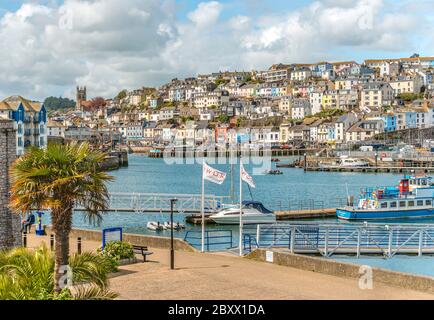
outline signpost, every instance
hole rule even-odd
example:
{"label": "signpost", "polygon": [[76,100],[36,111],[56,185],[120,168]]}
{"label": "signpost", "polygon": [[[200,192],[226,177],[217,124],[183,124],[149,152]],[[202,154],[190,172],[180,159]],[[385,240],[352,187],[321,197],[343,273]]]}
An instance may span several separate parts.
{"label": "signpost", "polygon": [[122,228],[120,227],[116,227],[114,228],[109,228],[103,229],[102,234],[102,238],[103,244],[102,242],[103,249],[108,242],[117,241],[122,241]]}

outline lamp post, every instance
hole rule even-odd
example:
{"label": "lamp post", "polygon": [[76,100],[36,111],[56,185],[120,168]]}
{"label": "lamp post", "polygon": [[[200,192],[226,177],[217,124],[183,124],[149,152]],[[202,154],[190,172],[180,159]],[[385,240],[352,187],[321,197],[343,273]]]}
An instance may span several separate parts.
{"label": "lamp post", "polygon": [[174,270],[174,238],[173,229],[174,225],[173,218],[173,213],[174,205],[177,201],[177,199],[171,199],[171,204],[170,227],[171,233],[170,252],[170,269],[173,270]]}

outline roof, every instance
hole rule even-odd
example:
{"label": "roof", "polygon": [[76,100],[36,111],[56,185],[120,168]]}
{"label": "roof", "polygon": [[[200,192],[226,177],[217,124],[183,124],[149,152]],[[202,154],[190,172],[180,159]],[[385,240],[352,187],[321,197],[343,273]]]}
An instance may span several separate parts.
{"label": "roof", "polygon": [[20,106],[18,105],[22,104],[25,110],[25,111],[38,112],[40,111],[42,107],[41,103],[28,100],[20,96],[12,96],[3,100],[0,104],[0,109],[3,110],[15,110]]}
{"label": "roof", "polygon": [[43,105],[39,102],[32,101],[22,98],[24,97],[18,96],[12,96],[10,97],[5,99],[1,102],[8,104],[10,108],[10,110],[16,110],[20,104],[22,104],[24,108],[25,111],[29,111],[38,112],[41,110],[42,106]]}

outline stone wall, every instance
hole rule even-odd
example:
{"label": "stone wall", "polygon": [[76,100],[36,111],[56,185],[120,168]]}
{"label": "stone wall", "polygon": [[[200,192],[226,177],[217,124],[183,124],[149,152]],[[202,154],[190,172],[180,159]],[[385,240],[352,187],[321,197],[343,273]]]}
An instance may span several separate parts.
{"label": "stone wall", "polygon": [[[146,235],[123,233],[123,240],[132,244],[137,245],[148,246],[151,250],[152,248],[169,249],[170,247],[170,238],[164,237]],[[73,228],[70,234],[70,238],[72,239],[80,237],[84,240],[102,242],[102,231],[97,230],[83,229],[79,229]],[[187,243],[187,242],[177,238],[174,238],[174,249],[180,251],[195,252],[199,251]],[[47,226],[46,231],[47,235],[50,235],[52,232],[51,226]]]}
{"label": "stone wall", "polygon": [[10,248],[21,245],[20,221],[20,217],[18,214],[14,214],[8,207],[9,203],[10,187],[9,170],[13,162],[16,158],[16,132],[14,128],[13,121],[0,119],[0,250]]}

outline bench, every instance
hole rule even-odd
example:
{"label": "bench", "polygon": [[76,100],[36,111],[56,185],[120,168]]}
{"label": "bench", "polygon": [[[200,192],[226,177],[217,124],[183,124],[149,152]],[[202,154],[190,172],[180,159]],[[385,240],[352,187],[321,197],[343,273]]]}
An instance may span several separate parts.
{"label": "bench", "polygon": [[148,247],[146,246],[133,245],[133,249],[134,253],[141,254],[143,257],[143,263],[147,261],[146,257],[153,254],[153,252],[148,251]]}

